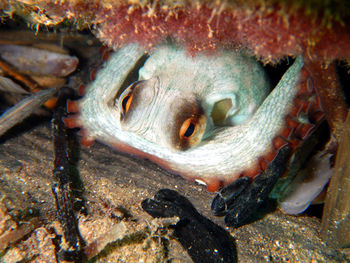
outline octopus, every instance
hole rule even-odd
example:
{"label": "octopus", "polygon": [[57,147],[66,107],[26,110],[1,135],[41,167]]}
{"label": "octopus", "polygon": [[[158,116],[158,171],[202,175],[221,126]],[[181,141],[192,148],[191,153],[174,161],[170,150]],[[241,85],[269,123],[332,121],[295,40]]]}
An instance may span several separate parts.
{"label": "octopus", "polygon": [[[57,11],[58,17],[63,14],[74,19],[83,17],[90,24],[99,24],[98,37],[106,44],[115,48],[123,47],[114,54],[87,91],[85,98],[80,101],[69,104],[70,111],[78,114],[66,121],[67,125],[82,127],[83,143],[87,145],[96,139],[120,150],[137,156],[151,159],[160,165],[191,180],[201,181],[207,184],[210,191],[247,177],[254,178],[277,158],[277,154],[286,144],[294,149],[309,136],[325,114],[333,135],[343,144],[340,136],[347,110],[340,94],[334,60],[345,60],[349,65],[349,14],[341,15],[346,6],[339,5],[339,15],[332,13],[330,7],[323,10],[314,5],[286,8],[283,1],[252,2],[248,5],[218,1],[211,5],[204,1],[186,2],[177,1],[169,6],[157,6],[158,1],[124,1],[128,4],[98,4],[105,1],[54,3],[49,6],[45,1],[32,6],[44,21],[38,23],[50,22],[55,16],[43,17],[42,13]],[[241,53],[220,49],[222,45],[246,49],[264,63],[274,63],[286,56],[298,57],[272,92],[260,67],[252,58]],[[214,55],[190,57],[183,49],[172,46],[156,46],[169,37],[174,38],[195,52],[210,50],[216,51]],[[346,187],[335,186],[328,196],[333,198],[333,210],[347,212],[346,208],[341,206]],[[346,233],[346,227],[339,227],[341,219],[346,223],[345,217],[335,220],[325,214],[324,220],[336,225],[335,229],[340,233]],[[323,226],[323,235],[328,243],[335,242],[334,230]],[[238,66],[231,60],[226,67],[218,67],[217,60],[225,60],[226,56],[239,60]],[[146,47],[156,45],[151,52],[130,44],[137,42]],[[129,82],[129,76],[139,72],[137,79]],[[228,88],[219,81],[231,83],[233,87]],[[159,89],[164,96],[156,99],[155,95],[159,95]],[[244,76],[245,80],[237,80],[236,76]],[[143,59],[147,59],[143,66],[138,65]],[[212,88],[205,88],[205,79]],[[207,72],[216,72],[213,77]],[[247,72],[252,73],[247,79]],[[337,171],[346,170],[341,167]]]}
{"label": "octopus", "polygon": [[315,94],[314,82],[310,72],[304,65],[303,59],[300,55],[284,74],[275,88],[270,92],[270,83],[261,65],[252,57],[244,53],[222,48],[213,53],[207,54],[189,55],[185,48],[173,43],[166,43],[158,46],[151,51],[147,51],[138,44],[129,44],[113,53],[103,69],[99,71],[95,80],[88,88],[83,98],[79,101],[70,102],[67,109],[75,114],[65,120],[67,127],[81,127],[82,143],[88,146],[92,141],[97,140],[124,152],[143,158],[148,158],[171,172],[178,174],[191,181],[199,181],[207,185],[209,191],[216,191],[221,187],[229,184],[242,177],[254,178],[268,167],[282,147],[288,144],[293,150],[309,135],[324,116],[319,99]]}

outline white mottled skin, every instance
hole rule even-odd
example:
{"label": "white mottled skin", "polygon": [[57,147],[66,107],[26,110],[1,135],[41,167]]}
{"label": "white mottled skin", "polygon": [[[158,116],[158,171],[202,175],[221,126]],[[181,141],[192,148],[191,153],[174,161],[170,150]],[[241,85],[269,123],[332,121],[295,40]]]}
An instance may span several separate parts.
{"label": "white mottled skin", "polygon": [[[283,128],[286,114],[290,111],[297,91],[297,85],[300,78],[300,71],[303,65],[301,58],[297,58],[296,62],[290,67],[274,90],[264,99],[268,91],[268,83],[257,62],[250,58],[231,51],[223,51],[207,57],[203,55],[192,58],[184,51],[176,50],[172,47],[160,47],[151,54],[152,61],[147,61],[139,76],[143,79],[151,79],[148,86],[157,88],[147,94],[158,94],[157,98],[150,99],[149,105],[153,105],[145,114],[135,119],[134,126],[123,127],[120,121],[120,110],[112,103],[121,84],[138,59],[144,54],[144,50],[135,45],[129,45],[114,53],[105,66],[98,74],[96,79],[88,89],[86,95],[80,103],[80,110],[79,121],[91,139],[95,139],[113,146],[117,140],[165,161],[170,169],[175,172],[195,179],[199,178],[208,183],[213,179],[218,179],[225,182],[231,182],[243,171],[251,169],[255,165],[258,158],[272,150],[272,140]],[[162,134],[168,132],[163,128],[166,121],[166,112],[174,109],[166,105],[192,96],[199,97],[207,116],[207,130],[203,140],[198,145],[183,151],[172,148]],[[209,116],[214,97],[221,98],[221,94],[229,94],[240,99],[239,108],[236,113],[237,119],[231,122],[239,125],[214,129],[211,125]],[[249,113],[262,103],[256,112],[250,117]],[[239,82],[233,78],[240,78]]]}

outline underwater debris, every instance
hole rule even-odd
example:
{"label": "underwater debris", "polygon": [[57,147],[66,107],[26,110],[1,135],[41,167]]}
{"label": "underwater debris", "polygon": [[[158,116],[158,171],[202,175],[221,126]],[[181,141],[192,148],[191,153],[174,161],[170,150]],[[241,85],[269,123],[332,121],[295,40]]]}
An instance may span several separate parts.
{"label": "underwater debris", "polygon": [[4,134],[4,133],[15,125],[19,123],[35,111],[51,97],[55,94],[56,90],[55,88],[43,90],[34,94],[29,97],[24,99],[14,106],[8,110],[0,116],[0,136]]}

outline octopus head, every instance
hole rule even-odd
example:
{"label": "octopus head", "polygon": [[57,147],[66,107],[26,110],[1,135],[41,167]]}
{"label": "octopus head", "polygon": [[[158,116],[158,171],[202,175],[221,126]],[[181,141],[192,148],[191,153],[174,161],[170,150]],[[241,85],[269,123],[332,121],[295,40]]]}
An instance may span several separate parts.
{"label": "octopus head", "polygon": [[161,47],[149,57],[139,72],[139,79],[122,91],[118,91],[114,101],[114,107],[118,108],[120,115],[120,126],[122,130],[132,133],[150,142],[175,151],[182,151],[196,146],[215,135],[215,131],[226,126],[241,125],[248,121],[268,93],[269,85],[259,64],[252,59],[243,55],[232,52],[223,51],[216,56],[207,56],[203,55],[194,57],[189,56],[184,50],[180,50],[172,46]]}
{"label": "octopus head", "polygon": [[207,117],[201,103],[200,99],[193,93],[184,94],[173,89],[165,89],[160,87],[162,80],[158,77],[147,80],[138,81],[132,84],[125,90],[121,94],[114,102],[118,106],[120,114],[120,125],[123,131],[131,132],[153,143],[177,150],[185,150],[200,143],[206,131],[207,123]]}

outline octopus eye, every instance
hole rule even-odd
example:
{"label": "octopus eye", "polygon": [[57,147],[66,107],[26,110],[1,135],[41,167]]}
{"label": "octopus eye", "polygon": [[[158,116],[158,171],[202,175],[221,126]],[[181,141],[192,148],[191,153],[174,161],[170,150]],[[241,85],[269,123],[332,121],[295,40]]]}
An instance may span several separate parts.
{"label": "octopus eye", "polygon": [[118,107],[121,113],[121,118],[124,118],[127,113],[128,113],[132,106],[133,102],[133,100],[135,104],[137,100],[138,87],[139,88],[142,86],[143,80],[139,81],[137,81],[133,83],[118,96],[115,100],[115,105],[118,105]]}
{"label": "octopus eye", "polygon": [[180,139],[190,140],[188,139],[190,139],[197,133],[198,123],[195,119],[191,118],[187,118],[183,123],[179,131],[179,135]]}
{"label": "octopus eye", "polygon": [[123,114],[126,114],[127,113],[129,109],[133,98],[133,94],[130,92],[124,95],[123,93],[120,101],[120,103],[121,109]]}

